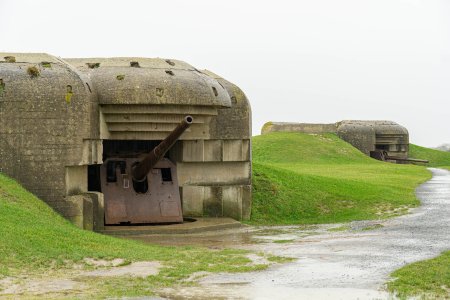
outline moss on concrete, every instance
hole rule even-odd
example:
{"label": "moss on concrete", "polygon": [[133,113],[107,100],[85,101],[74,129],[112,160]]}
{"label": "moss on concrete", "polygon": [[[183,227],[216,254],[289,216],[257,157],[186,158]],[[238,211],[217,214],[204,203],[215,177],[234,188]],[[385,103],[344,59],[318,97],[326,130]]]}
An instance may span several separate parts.
{"label": "moss on concrete", "polygon": [[27,72],[29,76],[30,75],[33,78],[41,76],[40,75],[40,71],[38,67],[34,66],[31,66],[27,68]]}

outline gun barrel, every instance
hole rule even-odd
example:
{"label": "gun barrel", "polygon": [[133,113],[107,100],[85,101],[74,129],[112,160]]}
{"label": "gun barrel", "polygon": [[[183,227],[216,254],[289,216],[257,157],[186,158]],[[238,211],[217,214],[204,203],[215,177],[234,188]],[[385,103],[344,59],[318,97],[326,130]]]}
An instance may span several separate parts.
{"label": "gun barrel", "polygon": [[429,163],[429,160],[418,159],[412,158],[403,158],[387,156],[386,159],[389,160],[403,161],[410,162]]}
{"label": "gun barrel", "polygon": [[145,179],[147,175],[150,171],[156,164],[175,143],[178,139],[184,132],[193,122],[193,116],[187,115],[175,129],[157,146],[149,153],[145,157],[142,161],[133,168],[132,172],[133,172],[132,176],[135,181],[141,181]]}

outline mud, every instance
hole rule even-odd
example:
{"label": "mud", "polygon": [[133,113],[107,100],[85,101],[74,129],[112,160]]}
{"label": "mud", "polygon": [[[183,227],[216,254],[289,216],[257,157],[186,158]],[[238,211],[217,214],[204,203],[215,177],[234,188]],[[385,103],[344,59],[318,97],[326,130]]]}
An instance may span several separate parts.
{"label": "mud", "polygon": [[158,274],[161,266],[160,262],[153,262],[134,262],[128,265],[112,268],[102,269],[98,269],[93,271],[87,272],[82,273],[81,276],[108,277],[121,276],[144,277],[144,278],[150,276]]}
{"label": "mud", "polygon": [[71,279],[44,279],[22,280],[14,280],[10,278],[6,278],[5,282],[0,282],[0,286],[5,286],[5,288],[0,291],[0,298],[5,295],[14,295],[15,299],[21,294],[27,293],[26,294],[35,296],[45,294],[66,292],[69,291],[71,292],[80,291],[86,288],[84,284]]}
{"label": "mud", "polygon": [[198,286],[160,290],[160,296],[175,299],[306,299],[388,299],[394,297],[385,291],[385,285],[391,272],[407,264],[439,255],[442,251],[450,249],[450,172],[445,170],[431,169],[434,178],[417,188],[417,194],[423,206],[412,210],[410,214],[388,220],[353,222],[347,229],[341,225],[325,225],[312,228],[296,227],[248,228],[198,236],[193,235],[177,237],[140,237],[140,239],[163,244],[193,244],[211,247],[239,247],[277,255],[297,258],[294,262],[271,267],[265,271],[237,274],[216,274],[201,278]]}
{"label": "mud", "polygon": [[[83,269],[83,265],[78,265],[72,270],[68,270],[63,274],[42,274],[39,279],[33,276],[14,277],[7,277],[0,280],[0,298],[6,297],[21,298],[29,298],[38,297],[47,298],[51,295],[58,298],[58,295],[76,295],[76,292],[82,292],[89,287],[82,282],[87,278],[123,276],[144,278],[153,275],[157,275],[161,267],[161,263],[156,261],[147,261],[135,262],[125,265],[120,265],[125,263],[124,259],[104,260],[97,260],[90,258],[86,258],[84,263],[96,269],[88,271]],[[157,298],[148,298],[152,300]]]}
{"label": "mud", "polygon": [[98,267],[117,267],[123,265],[125,262],[125,260],[120,258],[115,259],[111,260],[96,259],[90,258],[85,258],[84,261],[87,265]]}

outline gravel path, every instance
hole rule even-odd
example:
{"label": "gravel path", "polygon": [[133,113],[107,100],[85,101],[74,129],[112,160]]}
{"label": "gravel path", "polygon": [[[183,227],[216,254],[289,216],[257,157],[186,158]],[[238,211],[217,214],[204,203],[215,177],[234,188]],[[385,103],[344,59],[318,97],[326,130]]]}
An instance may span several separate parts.
{"label": "gravel path", "polygon": [[[450,248],[450,171],[438,169],[431,169],[434,178],[417,188],[417,194],[423,205],[410,214],[381,222],[382,227],[372,230],[332,232],[325,231],[316,235],[304,236],[287,243],[265,243],[253,245],[250,249],[262,250],[278,255],[298,258],[295,262],[270,268],[266,271],[237,274],[219,274],[206,277],[200,281],[201,286],[167,290],[164,294],[169,297],[204,299],[219,298],[240,299],[387,299],[391,297],[384,289],[384,283],[389,280],[390,273],[406,264],[433,257]],[[363,228],[374,224],[374,222],[356,222],[352,224]],[[292,226],[282,237],[293,236]],[[277,239],[276,235],[271,237]]]}

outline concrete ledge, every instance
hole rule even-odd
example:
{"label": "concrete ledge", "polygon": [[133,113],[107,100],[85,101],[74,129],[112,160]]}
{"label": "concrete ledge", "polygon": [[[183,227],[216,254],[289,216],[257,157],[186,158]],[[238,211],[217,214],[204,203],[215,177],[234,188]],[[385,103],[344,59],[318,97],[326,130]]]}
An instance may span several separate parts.
{"label": "concrete ledge", "polygon": [[155,225],[113,226],[105,226],[103,230],[96,231],[103,234],[119,236],[146,234],[175,234],[196,233],[208,231],[220,230],[244,227],[245,225],[231,218],[196,218],[196,222],[185,222],[181,224]]}

